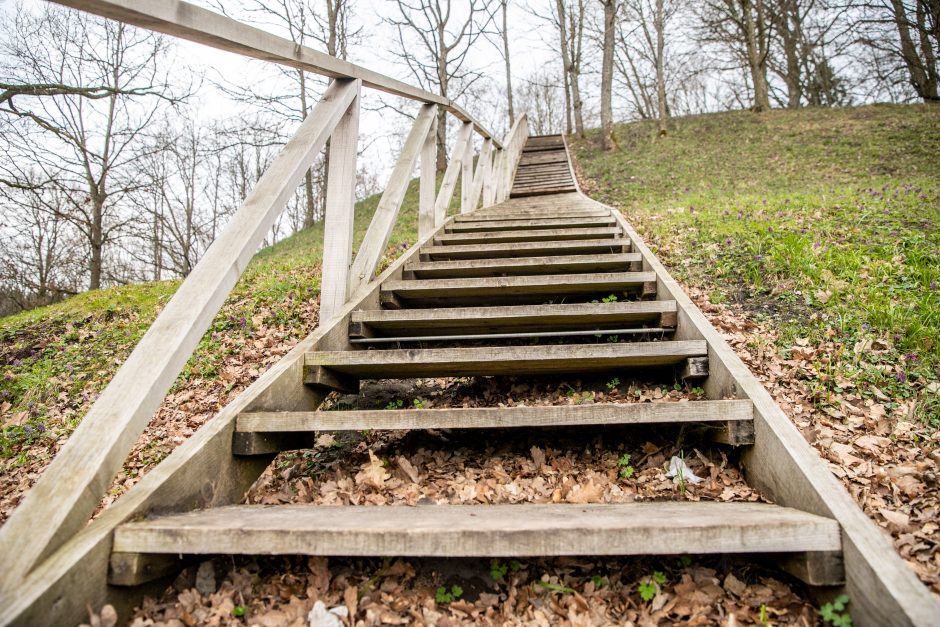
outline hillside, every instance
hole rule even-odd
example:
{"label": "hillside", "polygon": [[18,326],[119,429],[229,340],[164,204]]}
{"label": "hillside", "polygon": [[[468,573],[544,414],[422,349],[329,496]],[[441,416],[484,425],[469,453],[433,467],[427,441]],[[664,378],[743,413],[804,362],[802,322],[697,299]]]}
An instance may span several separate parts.
{"label": "hillside", "polygon": [[[4,521],[42,469],[60,447],[180,283],[176,280],[89,291],[60,303],[0,319],[0,424],[0,522]],[[244,273],[170,393],[112,490],[112,499],[138,480],[142,472],[163,458],[217,410],[316,327],[323,237],[322,223],[260,251]],[[388,259],[394,258],[417,239],[417,184],[415,180],[407,192],[398,224],[389,241]],[[376,195],[356,204],[355,245],[360,243],[380,197]]]}
{"label": "hillside", "polygon": [[722,113],[674,120],[668,137],[657,137],[655,123],[637,123],[616,127],[617,149],[601,154],[591,137],[575,144],[582,189],[596,198],[621,210],[745,361],[866,512],[893,537],[896,548],[929,587],[940,593],[940,553],[936,544],[940,447],[940,211],[940,108],[927,106],[871,106],[852,109]]}

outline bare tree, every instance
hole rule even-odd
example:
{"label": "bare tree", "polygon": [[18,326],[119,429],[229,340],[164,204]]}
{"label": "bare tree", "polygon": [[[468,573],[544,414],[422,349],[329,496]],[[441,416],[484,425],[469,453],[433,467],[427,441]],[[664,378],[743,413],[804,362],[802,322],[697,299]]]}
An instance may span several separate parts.
{"label": "bare tree", "polygon": [[[459,100],[484,74],[469,62],[474,45],[480,37],[487,34],[492,15],[489,6],[490,0],[465,0],[461,3],[450,0],[395,0],[399,14],[386,20],[397,32],[397,47],[392,53],[403,61],[421,88],[451,99]],[[446,144],[446,111],[439,107],[437,126],[437,170],[443,172],[447,165]]]}
{"label": "bare tree", "polygon": [[559,36],[559,48],[562,61],[566,108],[566,132],[570,134],[572,130],[572,118],[574,122],[574,131],[578,137],[584,137],[583,104],[580,87],[580,82],[585,22],[586,18],[584,0],[555,0],[552,18]]}
{"label": "bare tree", "polygon": [[542,72],[526,78],[520,94],[523,108],[527,112],[527,116],[530,132],[536,135],[555,134],[563,131],[565,122],[565,107],[563,89],[558,83],[557,75],[550,72]]}
{"label": "bare tree", "polygon": [[[69,86],[47,97],[33,97],[18,103],[19,98],[6,98],[0,111],[13,117],[0,171],[4,183],[11,187],[27,182],[59,190],[64,203],[53,208],[55,215],[71,222],[83,236],[88,250],[88,283],[91,290],[102,286],[105,250],[134,218],[120,210],[120,199],[141,184],[139,173],[133,166],[143,133],[166,99],[174,99],[166,74],[159,69],[168,49],[162,37],[115,22],[99,20],[80,12],[45,6],[37,13],[20,8],[4,27],[2,53],[8,60],[3,84],[34,86]],[[82,91],[89,87],[96,91],[90,96]]]}
{"label": "bare tree", "polygon": [[504,60],[506,80],[507,100],[507,110],[509,121],[511,127],[515,122],[512,79],[511,71],[508,21],[507,17],[509,0],[500,0],[501,22],[501,26],[500,31],[502,43],[502,55]]}
{"label": "bare tree", "polygon": [[616,23],[620,6],[619,0],[600,0],[604,10],[603,17],[602,52],[601,93],[601,105],[600,109],[601,125],[601,146],[603,150],[610,150],[613,146],[612,138],[613,128],[613,119],[612,98],[614,54]]}
{"label": "bare tree", "polygon": [[908,82],[917,96],[925,102],[940,102],[940,76],[937,59],[940,54],[940,3],[936,0],[860,0],[855,6],[861,13],[858,27],[860,41],[875,52],[876,63],[887,68],[887,77],[895,76],[899,70],[906,73]]}
{"label": "bare tree", "polygon": [[702,11],[703,41],[718,44],[730,50],[733,57],[737,58],[747,70],[752,94],[752,109],[759,112],[770,109],[770,99],[767,72],[768,57],[770,49],[770,31],[765,8],[765,0],[702,0]]}

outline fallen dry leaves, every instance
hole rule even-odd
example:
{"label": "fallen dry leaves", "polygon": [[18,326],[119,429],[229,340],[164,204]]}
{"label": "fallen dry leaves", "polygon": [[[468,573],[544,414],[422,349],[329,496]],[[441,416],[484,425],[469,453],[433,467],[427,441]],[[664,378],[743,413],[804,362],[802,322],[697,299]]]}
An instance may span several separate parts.
{"label": "fallen dry leaves", "polygon": [[[160,599],[149,599],[136,611],[132,627],[195,625],[245,625],[306,627],[309,613],[318,601],[326,608],[346,608],[351,618],[340,619],[347,625],[422,625],[448,627],[463,625],[564,625],[574,627],[601,625],[759,625],[762,612],[774,625],[812,625],[818,621],[816,610],[792,588],[759,565],[737,560],[672,560],[565,558],[545,560],[498,560],[494,563],[487,560],[358,560],[311,558],[255,559],[236,558],[235,563],[220,559],[214,562],[228,571],[216,589],[197,590],[193,566],[182,573]],[[639,584],[651,582],[654,573],[660,578],[649,601],[640,597]],[[456,584],[462,592],[450,602],[442,602],[435,593],[440,587],[451,590]]]}
{"label": "fallen dry leaves", "polygon": [[[686,288],[695,302],[754,373],[821,456],[860,506],[892,539],[898,551],[926,585],[940,595],[940,451],[935,433],[914,422],[912,403],[904,403],[889,414],[885,405],[890,399],[876,388],[873,399],[864,399],[851,381],[839,381],[842,394],[836,394],[823,406],[814,402],[813,384],[820,376],[812,364],[814,359],[837,350],[832,341],[813,346],[802,339],[791,349],[789,359],[781,357],[774,348],[778,336],[771,327],[754,323],[742,310],[711,304],[704,291]],[[870,353],[885,349],[875,339],[852,349]]]}

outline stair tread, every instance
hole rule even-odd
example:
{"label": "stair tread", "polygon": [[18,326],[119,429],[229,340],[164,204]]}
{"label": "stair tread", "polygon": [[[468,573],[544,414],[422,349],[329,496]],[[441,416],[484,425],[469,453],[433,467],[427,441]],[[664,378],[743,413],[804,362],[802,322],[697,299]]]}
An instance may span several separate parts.
{"label": "stair tread", "polygon": [[553,226],[562,227],[593,227],[599,225],[616,225],[616,219],[611,216],[589,216],[581,218],[534,218],[514,220],[507,220],[499,222],[487,221],[474,222],[470,221],[463,221],[455,223],[448,227],[450,233],[482,231],[493,231],[507,229],[532,229],[543,230]]}
{"label": "stair tread", "polygon": [[503,274],[518,274],[522,275],[551,274],[558,272],[580,272],[593,271],[597,272],[621,269],[626,270],[632,264],[642,262],[640,253],[609,253],[597,255],[568,255],[487,259],[417,262],[407,263],[404,270],[416,273],[418,278],[437,278],[467,276],[487,276]]}
{"label": "stair tread", "polygon": [[650,322],[662,326],[661,318],[663,314],[675,313],[678,309],[675,300],[662,301],[635,301],[604,303],[578,303],[413,309],[389,310],[358,310],[351,313],[351,322],[365,324],[378,333],[394,333],[400,335],[421,335],[436,331],[443,332],[485,330],[496,332],[544,329],[574,329],[599,328],[606,325],[631,324]]}
{"label": "stair tread", "polygon": [[120,525],[114,532],[113,552],[126,553],[207,554],[280,554],[370,556],[506,556],[698,554],[769,552],[841,551],[841,535],[837,521],[793,509],[764,503],[676,502],[638,502],[626,504],[555,504],[388,506],[237,505],[190,512]]}
{"label": "stair tread", "polygon": [[271,412],[247,412],[239,415],[236,425],[236,432],[249,433],[384,430],[531,427],[557,426],[747,421],[753,420],[753,408],[750,400],[717,400],[709,401],[638,403],[600,403],[580,405],[519,406],[507,407],[426,409]]}
{"label": "stair tread", "polygon": [[559,345],[467,347],[451,348],[330,351],[309,352],[305,354],[305,366],[310,367],[321,366],[340,373],[363,379],[465,376],[520,375],[602,372],[617,368],[675,365],[691,357],[703,357],[707,355],[707,344],[702,340]]}
{"label": "stair tread", "polygon": [[387,280],[382,286],[382,291],[403,292],[418,294],[442,290],[481,289],[506,289],[561,285],[582,286],[592,284],[599,285],[612,283],[617,284],[636,284],[655,281],[657,275],[653,272],[617,272],[615,273],[595,273],[519,276],[478,277],[434,279]]}
{"label": "stair tread", "polygon": [[559,240],[613,238],[615,238],[623,233],[619,226],[612,227],[601,227],[513,230],[460,233],[446,233],[435,237],[436,242],[449,245],[463,245],[475,243],[518,242],[530,242],[538,240]]}
{"label": "stair tread", "polygon": [[460,244],[434,245],[424,248],[422,252],[432,257],[445,257],[470,259],[481,258],[541,256],[545,255],[601,252],[622,251],[629,249],[633,244],[627,239],[609,238],[605,239],[558,241],[522,242],[505,242],[482,244]]}

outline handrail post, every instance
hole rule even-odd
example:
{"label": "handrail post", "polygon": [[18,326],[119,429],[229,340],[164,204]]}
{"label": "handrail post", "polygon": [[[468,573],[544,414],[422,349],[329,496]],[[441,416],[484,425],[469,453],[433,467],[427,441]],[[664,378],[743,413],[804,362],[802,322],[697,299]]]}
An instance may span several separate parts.
{"label": "handrail post", "polygon": [[498,182],[502,169],[502,165],[505,153],[505,149],[496,148],[493,152],[491,161],[488,168],[485,172],[484,186],[483,191],[483,207],[487,207],[491,206],[495,203],[498,186]]}
{"label": "handrail post", "polygon": [[476,169],[473,178],[473,183],[467,209],[463,213],[474,211],[478,206],[485,182],[489,177],[492,161],[493,141],[487,137],[484,141],[477,159]]}
{"label": "handrail post", "polygon": [[330,140],[328,180],[325,203],[323,258],[321,280],[319,322],[321,326],[341,310],[348,298],[349,275],[352,258],[355,206],[356,165],[359,127],[361,88],[361,81],[356,79],[356,96],[334,130]]}
{"label": "handrail post", "polygon": [[437,142],[437,134],[438,116],[435,115],[424,142],[421,153],[421,168],[419,186],[418,237],[421,241],[435,229],[435,202]]}
{"label": "handrail post", "polygon": [[474,149],[471,135],[468,139],[464,151],[464,155],[461,170],[461,204],[460,213],[465,214],[473,211],[472,199],[474,184]]}
{"label": "handrail post", "polygon": [[[451,158],[448,164],[434,207],[434,228],[438,227],[444,222],[453,194],[457,180],[462,170],[467,171],[466,165],[467,147],[471,139],[472,123],[463,123],[457,134]],[[472,173],[472,169],[468,170]]]}

